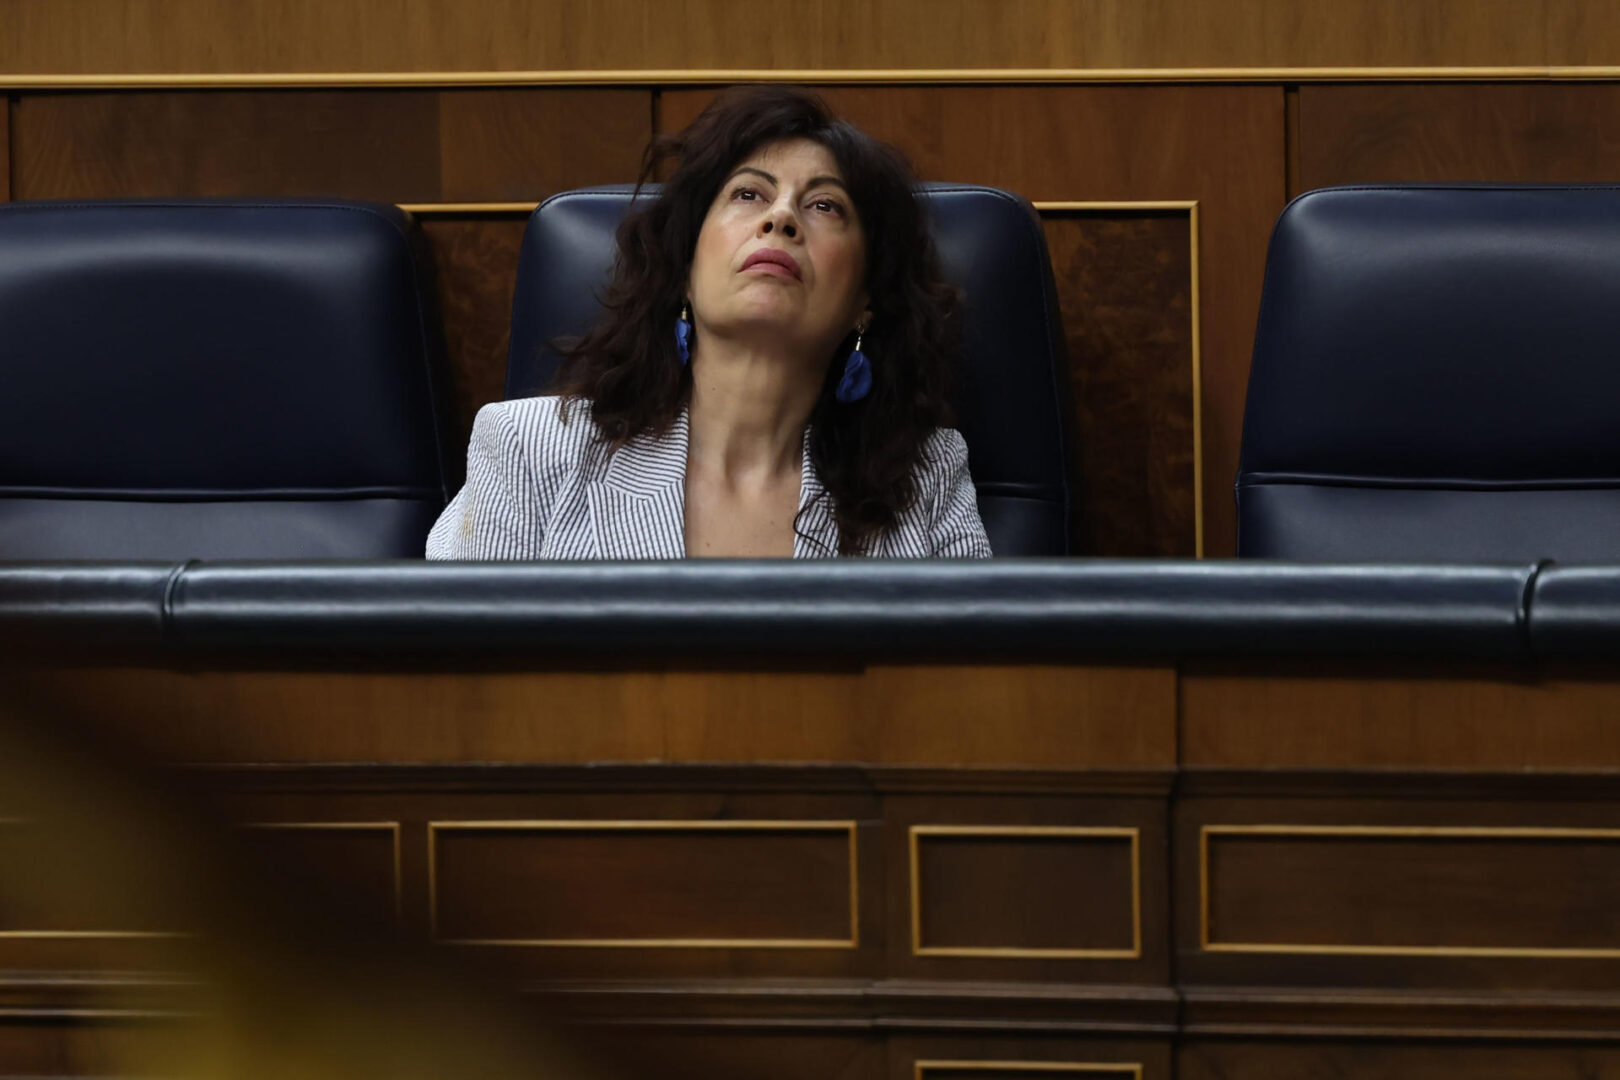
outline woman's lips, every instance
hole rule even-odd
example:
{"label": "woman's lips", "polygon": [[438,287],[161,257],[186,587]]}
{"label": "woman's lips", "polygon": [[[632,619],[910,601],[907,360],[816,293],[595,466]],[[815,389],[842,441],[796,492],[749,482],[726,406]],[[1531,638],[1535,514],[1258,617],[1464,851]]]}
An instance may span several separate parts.
{"label": "woman's lips", "polygon": [[757,250],[747,257],[741,267],[741,271],[757,270],[765,273],[797,280],[802,278],[801,270],[796,260],[786,252],[771,248]]}

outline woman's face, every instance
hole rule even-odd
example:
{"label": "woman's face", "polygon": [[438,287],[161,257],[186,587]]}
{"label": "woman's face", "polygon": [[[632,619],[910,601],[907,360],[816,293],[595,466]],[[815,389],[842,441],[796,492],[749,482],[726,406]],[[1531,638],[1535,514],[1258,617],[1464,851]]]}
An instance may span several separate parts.
{"label": "woman's face", "polygon": [[831,151],[807,138],[768,143],[747,157],[725,179],[702,224],[689,276],[687,293],[701,342],[705,334],[773,348],[784,345],[820,370],[839,341],[869,317],[864,282],[866,255],[864,232]]}

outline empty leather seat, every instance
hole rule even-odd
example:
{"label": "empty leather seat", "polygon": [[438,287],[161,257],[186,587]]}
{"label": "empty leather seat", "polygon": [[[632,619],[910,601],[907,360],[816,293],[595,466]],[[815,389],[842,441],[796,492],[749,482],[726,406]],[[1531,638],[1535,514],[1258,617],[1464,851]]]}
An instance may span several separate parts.
{"label": "empty leather seat", "polygon": [[[946,277],[965,292],[964,361],[956,396],[957,425],[966,441],[981,514],[995,555],[1061,555],[1067,552],[1068,499],[1058,380],[1065,367],[1064,342],[1048,254],[1038,219],[1027,201],[1007,192],[987,187],[935,184],[924,186],[923,197],[931,215]],[[529,221],[521,251],[514,304],[506,389],[507,398],[545,394],[560,361],[550,342],[584,333],[599,313],[598,294],[611,275],[616,229],[630,205],[632,188],[619,186],[566,192],[542,202]]]}
{"label": "empty leather seat", "polygon": [[432,379],[436,358],[404,214],[391,206],[344,202],[188,200],[0,204],[0,558],[361,558],[421,555],[425,535],[447,499],[443,432]]}
{"label": "empty leather seat", "polygon": [[1237,486],[1241,555],[1308,560],[1522,561],[1544,558],[1614,561],[1620,554],[1620,392],[1620,188],[1602,186],[1394,185],[1319,190],[1299,197],[1283,212],[1272,237],[1250,381]]}

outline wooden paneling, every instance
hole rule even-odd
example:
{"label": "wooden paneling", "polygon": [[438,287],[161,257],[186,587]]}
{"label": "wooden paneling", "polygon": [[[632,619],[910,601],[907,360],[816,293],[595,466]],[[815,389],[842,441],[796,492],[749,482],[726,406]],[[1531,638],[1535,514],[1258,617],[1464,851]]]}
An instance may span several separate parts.
{"label": "wooden paneling", "polygon": [[10,197],[11,179],[10,116],[12,106],[9,97],[0,96],[0,202],[8,201]]}
{"label": "wooden paneling", "polygon": [[537,200],[560,189],[634,179],[640,152],[651,130],[648,92],[627,90],[508,89],[504,90],[404,90],[167,92],[24,95],[14,109],[13,168],[16,198],[220,195],[338,196],[400,202]]}
{"label": "wooden paneling", "polygon": [[1049,213],[1043,218],[1066,334],[1075,424],[1068,434],[1072,480],[1071,551],[1077,555],[1187,557],[1195,555],[1191,222],[1186,212],[1140,213],[1102,211]]}
{"label": "wooden paneling", "polygon": [[123,1023],[32,1023],[16,1019],[0,1021],[0,1075],[42,1077],[136,1075],[131,1068],[141,1062],[149,1066],[170,1059],[175,1041],[174,1023],[134,1017]]}
{"label": "wooden paneling", "polygon": [[1404,678],[1378,671],[1270,675],[1218,674],[1201,668],[1182,676],[1181,762],[1188,766],[1238,768],[1435,768],[1484,770],[1620,768],[1620,729],[1612,721],[1620,695],[1615,684],[1571,677],[1517,682],[1509,671],[1494,676],[1454,674]]}
{"label": "wooden paneling", "polygon": [[288,892],[311,909],[342,920],[342,925],[387,933],[395,929],[403,907],[398,823],[281,822],[252,824],[241,831],[240,840],[253,859],[277,880],[289,884]]}
{"label": "wooden paneling", "polygon": [[981,1036],[932,1034],[892,1040],[890,1080],[1168,1080],[1171,1075],[1168,1043],[1158,1041],[1097,1038],[1015,1036],[1010,1034]]}
{"label": "wooden paneling", "polygon": [[913,949],[921,955],[1128,957],[1140,956],[1139,837],[1134,830],[1114,828],[923,826],[913,828]]}
{"label": "wooden paneling", "polygon": [[1174,762],[1175,675],[1169,668],[1022,666],[1001,667],[888,666],[846,671],[669,671],[387,674],[232,672],[190,673],[136,670],[18,674],[15,685],[125,731],[158,754],[180,760],[258,762],[282,761],[763,762],[865,762],[900,765],[1119,768],[1167,766]]}
{"label": "wooden paneling", "polygon": [[15,106],[13,141],[16,199],[215,195],[242,196],[310,195],[413,201],[436,199],[439,187],[438,93],[433,91],[292,91],[283,93],[249,92],[26,95]]}
{"label": "wooden paneling", "polygon": [[0,880],[12,883],[0,889],[0,949],[21,942],[52,939],[146,937],[177,932],[186,928],[187,914],[164,909],[163,897],[156,900],[120,886],[115,873],[102,874],[92,867],[80,867],[62,851],[76,839],[71,831],[17,821],[0,821]]}
{"label": "wooden paneling", "polygon": [[489,944],[607,947],[854,948],[858,946],[854,823],[596,823],[551,822],[494,824],[442,823],[433,829],[434,932],[436,939]]}
{"label": "wooden paneling", "polygon": [[1345,183],[1417,181],[1574,182],[1612,181],[1620,170],[1620,83],[1307,86],[1300,88],[1300,182],[1302,189]]}
{"label": "wooden paneling", "polygon": [[915,1074],[917,1080],[1029,1080],[1033,1077],[1048,1080],[1058,1077],[1078,1077],[1084,1080],[1141,1080],[1144,1074],[1140,1063],[1070,1062],[1039,1061],[1023,1062],[979,1061],[918,1061]]}
{"label": "wooden paneling", "polygon": [[558,191],[599,184],[635,181],[642,151],[652,132],[652,98],[646,90],[585,89],[494,89],[445,91],[439,95],[441,177],[438,197],[446,202],[538,200]]}
{"label": "wooden paneling", "polygon": [[1495,1042],[1466,1044],[1446,1043],[1389,1044],[1385,1043],[1263,1041],[1250,1039],[1194,1042],[1177,1049],[1176,1076],[1181,1080],[1271,1080],[1282,1077],[1334,1077],[1343,1080],[1446,1080],[1467,1076],[1472,1080],[1615,1080],[1620,1077],[1620,1048],[1575,1043],[1530,1045]]}
{"label": "wooden paneling", "polygon": [[1114,68],[1409,65],[1543,65],[1549,61],[1549,28],[1558,47],[1555,62],[1615,62],[1614,47],[1580,41],[1580,30],[1601,27],[1603,0],[1165,0],[833,0],[795,11],[759,10],[737,0],[694,0],[676,6],[656,0],[560,0],[540,5],[517,0],[360,0],[337,7],[314,0],[130,0],[111,12],[96,0],[12,0],[7,9],[9,33],[0,40],[0,72],[279,72],[644,69]]}
{"label": "wooden paneling", "polygon": [[1600,0],[1546,0],[1548,62],[1553,65],[1613,65],[1620,61],[1615,43],[1620,41],[1620,8]]}
{"label": "wooden paneling", "polygon": [[422,228],[434,266],[435,284],[450,361],[452,398],[459,434],[463,444],[479,407],[504,398],[510,322],[519,251],[528,216],[520,215],[462,215],[423,217]]}
{"label": "wooden paneling", "polygon": [[1620,830],[1410,826],[1214,826],[1203,829],[1202,891],[1205,951],[1461,956],[1620,955]]}
{"label": "wooden paneling", "polygon": [[869,1032],[719,1031],[629,1031],[617,1026],[586,1036],[580,1045],[592,1060],[603,1064],[605,1075],[615,1077],[657,1077],[675,1080],[724,1080],[767,1076],[789,1080],[887,1080],[885,1042],[881,1035]]}
{"label": "wooden paneling", "polygon": [[1170,979],[1169,884],[1164,856],[1168,841],[1164,799],[1095,788],[1089,797],[1076,798],[1087,778],[1073,772],[1069,798],[1044,796],[890,795],[883,800],[889,917],[887,966],[898,977],[914,979],[1013,981],[1130,985],[1144,993]]}
{"label": "wooden paneling", "polygon": [[[830,88],[825,95],[843,116],[907,152],[922,179],[985,183],[1014,190],[1034,201],[1112,201],[1197,200],[1200,211],[1203,460],[1206,553],[1218,557],[1235,551],[1235,507],[1230,489],[1237,465],[1242,412],[1269,229],[1285,200],[1284,108],[1282,87],[966,87]],[[661,96],[660,126],[666,131],[681,128],[711,99],[711,91],[669,91]],[[1086,297],[1063,296],[1064,313],[1086,310]],[[1139,257],[1151,267],[1154,256],[1140,252]]]}

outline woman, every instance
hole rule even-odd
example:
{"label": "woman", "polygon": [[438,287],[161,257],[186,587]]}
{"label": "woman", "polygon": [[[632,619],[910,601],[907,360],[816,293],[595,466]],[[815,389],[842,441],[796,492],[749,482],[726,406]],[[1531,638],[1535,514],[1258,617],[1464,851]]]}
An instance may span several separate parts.
{"label": "woman", "polygon": [[909,171],[897,153],[834,117],[818,96],[798,88],[756,87],[726,91],[680,136],[655,142],[644,159],[644,182],[669,161],[676,167],[657,200],[626,218],[618,232],[618,256],[599,325],[567,351],[556,396],[489,404],[478,413],[469,450],[467,483],[433,527],[428,558],[459,559],[889,556],[894,557],[989,557],[990,549],[978,514],[963,439],[947,425],[946,378],[954,354],[955,294],[942,280]]}

